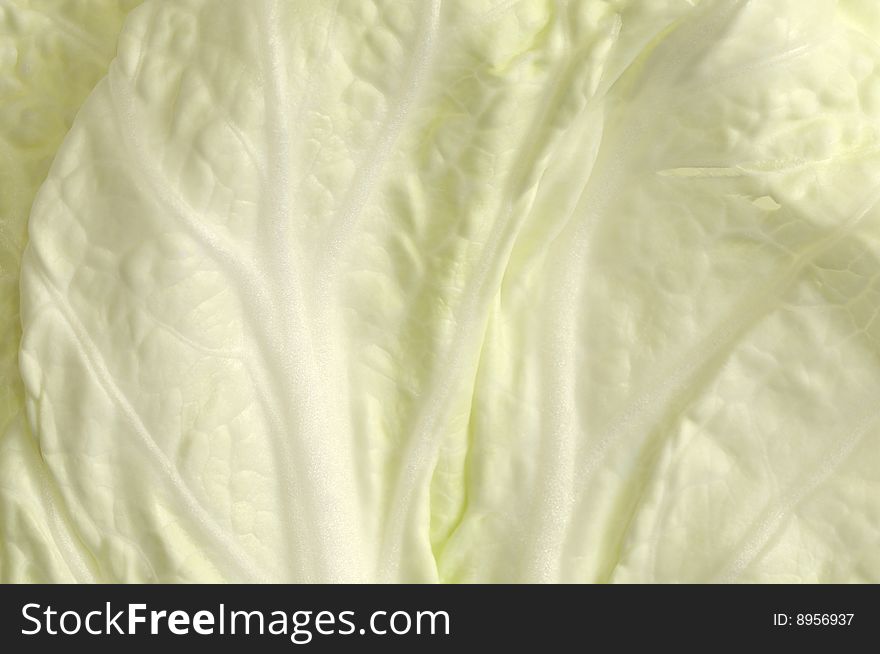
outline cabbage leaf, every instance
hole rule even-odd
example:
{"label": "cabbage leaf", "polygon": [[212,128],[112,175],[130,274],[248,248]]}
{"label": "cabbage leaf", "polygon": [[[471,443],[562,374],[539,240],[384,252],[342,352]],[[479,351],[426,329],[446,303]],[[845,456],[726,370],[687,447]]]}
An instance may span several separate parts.
{"label": "cabbage leaf", "polygon": [[[879,581],[880,527],[880,304],[880,54],[877,12],[869,2],[770,0],[324,2],[159,0],[133,10],[119,36],[116,58],[81,108],[33,204],[21,270],[21,371],[32,438],[22,431],[22,474],[53,489],[19,500],[55,516],[51,532],[5,519],[3,576],[111,581],[357,581],[460,582]],[[25,555],[48,548],[45,562]]]}

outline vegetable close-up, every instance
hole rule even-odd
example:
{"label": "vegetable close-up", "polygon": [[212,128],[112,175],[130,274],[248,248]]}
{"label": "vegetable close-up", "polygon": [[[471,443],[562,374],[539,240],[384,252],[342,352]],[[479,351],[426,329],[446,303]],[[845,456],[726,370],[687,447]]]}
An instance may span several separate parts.
{"label": "vegetable close-up", "polygon": [[880,583],[880,2],[861,0],[0,0],[0,582]]}

